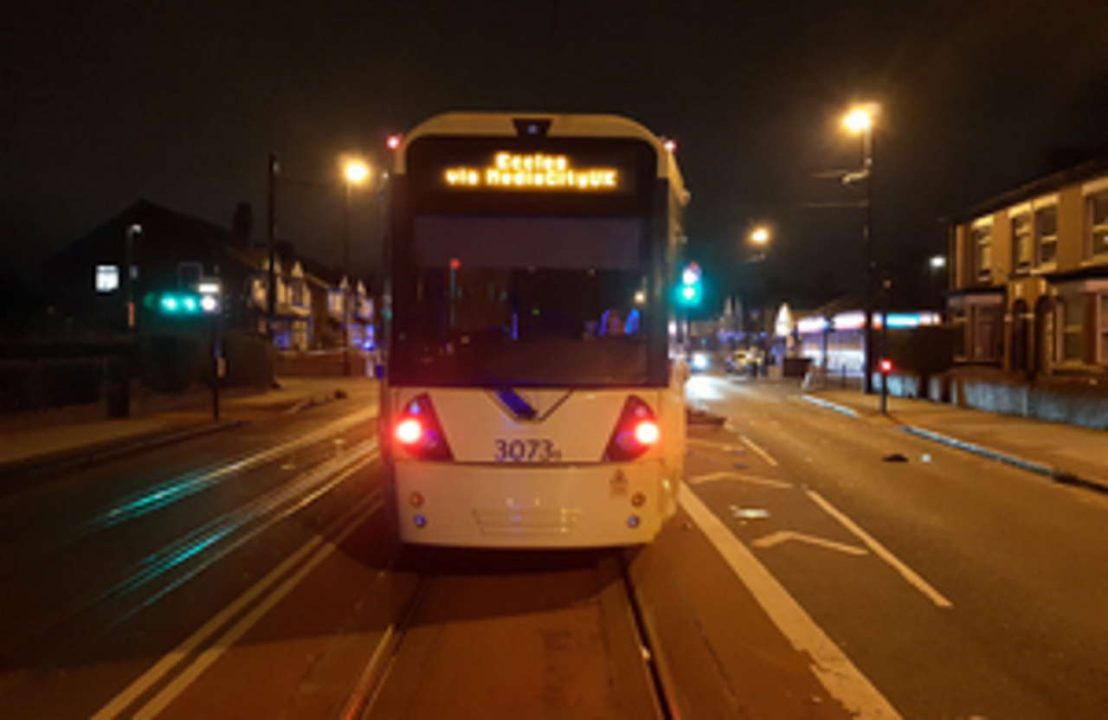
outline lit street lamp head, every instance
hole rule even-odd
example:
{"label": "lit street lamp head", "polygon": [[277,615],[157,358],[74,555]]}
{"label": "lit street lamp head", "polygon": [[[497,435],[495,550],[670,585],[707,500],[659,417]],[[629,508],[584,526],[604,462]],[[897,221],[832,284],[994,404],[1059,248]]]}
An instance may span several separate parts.
{"label": "lit street lamp head", "polygon": [[761,247],[765,247],[771,241],[771,232],[766,226],[760,226],[753,229],[750,234],[749,239],[752,244]]}
{"label": "lit street lamp head", "polygon": [[868,132],[873,128],[877,111],[877,105],[872,104],[858,105],[853,107],[842,117],[842,126],[848,132],[856,135]]}
{"label": "lit street lamp head", "polygon": [[369,165],[363,160],[359,158],[348,158],[343,161],[342,171],[345,181],[350,185],[354,186],[363,184],[368,180],[370,173]]}
{"label": "lit street lamp head", "polygon": [[930,258],[929,262],[931,269],[938,270],[944,268],[946,265],[946,260],[945,256],[941,255],[935,255]]}

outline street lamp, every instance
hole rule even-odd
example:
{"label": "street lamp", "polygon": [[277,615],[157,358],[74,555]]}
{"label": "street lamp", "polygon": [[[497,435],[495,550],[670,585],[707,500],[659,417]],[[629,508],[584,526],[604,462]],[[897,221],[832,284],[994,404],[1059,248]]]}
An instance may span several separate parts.
{"label": "street lamp", "polygon": [[771,239],[771,232],[769,228],[765,226],[756,226],[751,232],[749,236],[750,244],[763,248],[767,246]]}
{"label": "street lamp", "polygon": [[946,260],[945,256],[941,255],[934,255],[929,260],[929,265],[932,270],[940,270],[946,267]]}
{"label": "street lamp", "polygon": [[370,174],[370,169],[368,164],[360,158],[354,157],[349,157],[344,159],[343,164],[343,176],[348,188],[351,186],[360,186],[366,183]]}
{"label": "street lamp", "polygon": [[876,106],[872,104],[853,106],[842,118],[842,124],[844,129],[848,132],[855,135],[871,131],[874,125],[876,112]]}
{"label": "street lamp", "polygon": [[345,190],[344,199],[343,232],[343,270],[349,280],[343,298],[342,338],[343,346],[343,374],[348,377],[351,373],[351,368],[349,352],[350,339],[349,335],[350,313],[350,289],[354,282],[350,270],[350,231],[351,199],[353,188],[368,184],[371,173],[370,165],[363,159],[355,156],[349,156],[342,159],[342,172]]}
{"label": "street lamp", "polygon": [[844,183],[864,181],[866,194],[864,203],[865,213],[863,228],[863,239],[866,269],[866,290],[864,300],[864,335],[865,339],[864,370],[864,390],[868,395],[873,392],[872,374],[874,362],[873,327],[876,275],[872,226],[872,194],[875,157],[874,129],[879,108],[874,102],[852,106],[843,116],[841,122],[843,129],[851,135],[860,135],[862,139],[862,154],[863,166],[861,171],[843,176]]}

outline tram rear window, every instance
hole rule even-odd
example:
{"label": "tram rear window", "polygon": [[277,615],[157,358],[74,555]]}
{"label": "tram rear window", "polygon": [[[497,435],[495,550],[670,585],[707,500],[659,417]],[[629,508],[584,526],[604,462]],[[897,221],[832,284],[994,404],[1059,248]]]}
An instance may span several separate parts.
{"label": "tram rear window", "polygon": [[398,304],[391,373],[398,381],[423,384],[540,386],[644,384],[648,382],[648,343],[646,330],[645,275],[642,269],[643,227],[640,220],[613,218],[462,218],[436,217],[415,220],[415,260],[409,298]]}
{"label": "tram rear window", "polygon": [[496,268],[527,267],[574,269],[639,269],[642,257],[644,223],[635,218],[488,218],[431,216],[417,218],[415,225],[415,245],[418,264],[425,267],[445,267],[451,264],[462,267]]}

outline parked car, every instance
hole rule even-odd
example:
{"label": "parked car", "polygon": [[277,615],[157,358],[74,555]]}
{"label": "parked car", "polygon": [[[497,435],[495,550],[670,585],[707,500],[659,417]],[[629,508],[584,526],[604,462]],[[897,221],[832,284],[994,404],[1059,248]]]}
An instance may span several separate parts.
{"label": "parked car", "polygon": [[725,360],[725,369],[731,373],[743,373],[748,372],[752,369],[757,367],[764,362],[762,354],[760,350],[756,348],[743,348],[733,351]]}

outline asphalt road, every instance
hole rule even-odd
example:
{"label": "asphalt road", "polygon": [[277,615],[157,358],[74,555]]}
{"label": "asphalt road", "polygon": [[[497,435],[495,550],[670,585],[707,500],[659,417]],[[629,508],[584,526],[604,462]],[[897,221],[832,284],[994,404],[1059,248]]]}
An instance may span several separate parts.
{"label": "asphalt road", "polygon": [[[912,438],[879,421],[851,419],[801,402],[793,386],[697,376],[689,393],[729,419],[727,428],[691,428],[687,487],[680,512],[649,548],[561,553],[399,551],[392,539],[375,439],[375,403],[353,399],[24,484],[0,499],[0,717],[481,717],[605,718],[1102,717],[1108,701],[1103,658],[1108,656],[1106,499]],[[886,462],[896,452],[908,462]]]}
{"label": "asphalt road", "polygon": [[[691,447],[703,464],[690,472],[690,486],[718,516],[731,519],[731,529],[904,717],[965,718],[1099,718],[1108,714],[1108,522],[1108,497],[1051,483],[1040,477],[907,435],[882,418],[855,419],[802,402],[794,385],[698,376],[690,386],[690,394],[729,419],[729,430]],[[726,467],[737,475],[711,476]]]}

